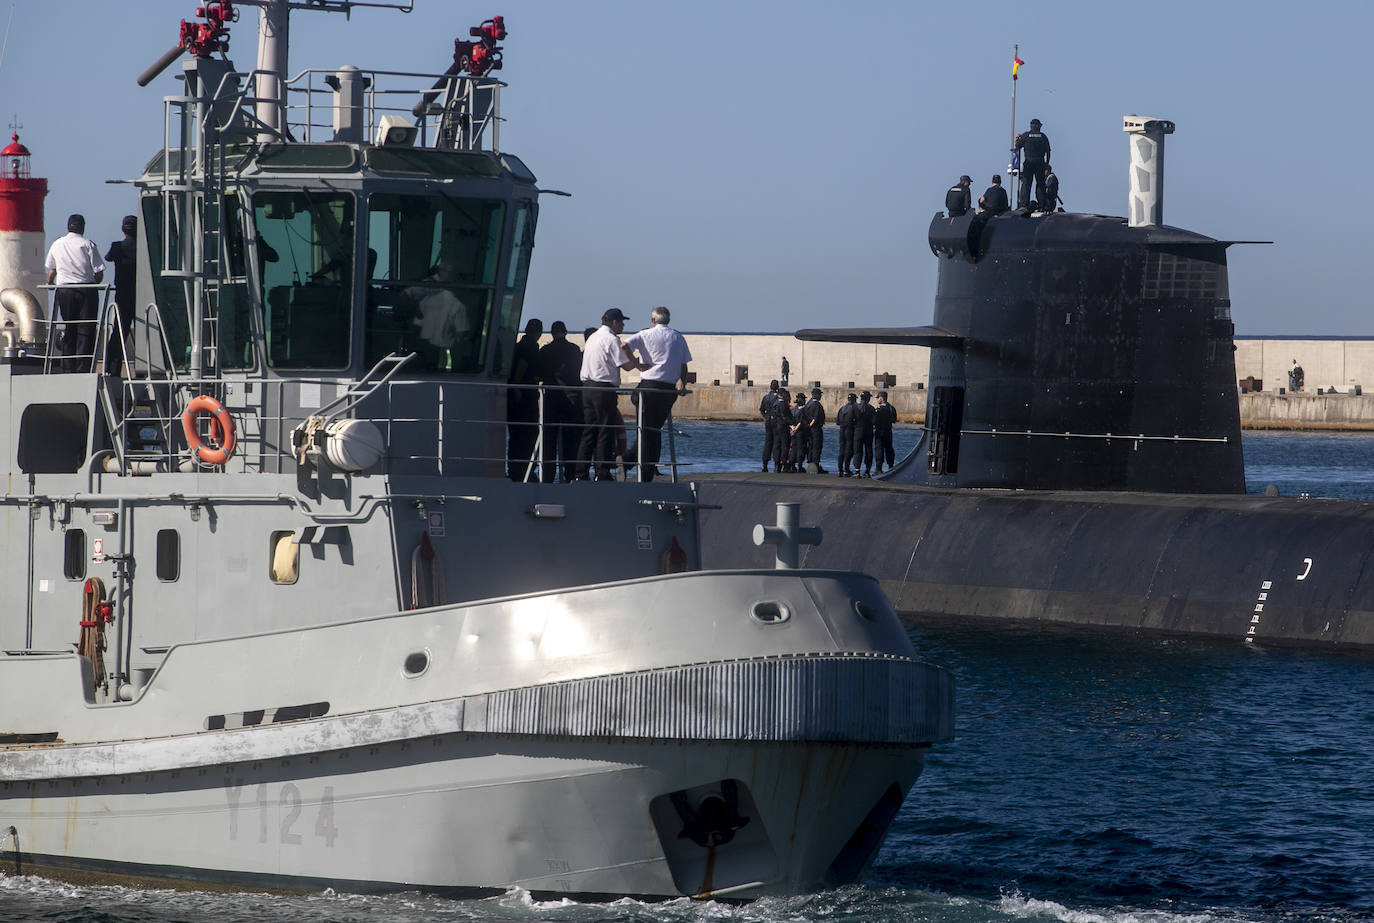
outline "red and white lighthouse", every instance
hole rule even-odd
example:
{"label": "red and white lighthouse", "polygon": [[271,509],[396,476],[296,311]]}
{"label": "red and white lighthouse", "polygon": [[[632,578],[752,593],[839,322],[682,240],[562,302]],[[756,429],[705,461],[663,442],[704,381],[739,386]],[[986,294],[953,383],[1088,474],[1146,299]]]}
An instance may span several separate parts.
{"label": "red and white lighthouse", "polygon": [[47,179],[31,177],[28,149],[20,143],[16,132],[10,144],[0,151],[0,289],[20,288],[37,295],[39,285],[45,281],[44,200],[48,190]]}

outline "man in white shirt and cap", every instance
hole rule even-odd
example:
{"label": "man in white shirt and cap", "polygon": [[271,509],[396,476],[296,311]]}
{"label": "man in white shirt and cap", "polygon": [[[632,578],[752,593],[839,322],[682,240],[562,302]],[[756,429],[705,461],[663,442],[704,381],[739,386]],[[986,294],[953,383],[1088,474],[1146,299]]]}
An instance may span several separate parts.
{"label": "man in white shirt and cap", "polygon": [[642,352],[641,379],[635,396],[640,408],[641,425],[643,430],[642,457],[638,457],[634,447],[627,452],[628,460],[641,465],[641,480],[650,482],[658,474],[656,466],[661,454],[662,431],[679,393],[685,393],[688,382],[688,365],[692,357],[684,337],[670,326],[670,312],[666,307],[660,306],[651,310],[651,326],[629,337],[625,343],[626,350]]}
{"label": "man in white shirt and cap", "polygon": [[621,382],[620,371],[639,367],[635,357],[627,352],[619,340],[627,318],[618,308],[611,308],[602,315],[602,325],[586,339],[581,366],[582,400],[584,431],[579,447],[577,468],[579,481],[587,479],[593,464],[598,480],[610,480],[615,434],[612,424],[617,412],[617,389]]}
{"label": "man in white shirt and cap", "polygon": [[[94,360],[99,294],[95,288],[58,288],[54,295],[55,312],[60,311],[64,325],[60,346],[63,357],[62,367],[66,371],[77,371],[84,362],[89,369]],[[74,214],[68,217],[66,234],[51,245],[45,263],[48,284],[62,286],[98,284],[103,281],[105,265],[95,244],[84,236],[85,216]]]}

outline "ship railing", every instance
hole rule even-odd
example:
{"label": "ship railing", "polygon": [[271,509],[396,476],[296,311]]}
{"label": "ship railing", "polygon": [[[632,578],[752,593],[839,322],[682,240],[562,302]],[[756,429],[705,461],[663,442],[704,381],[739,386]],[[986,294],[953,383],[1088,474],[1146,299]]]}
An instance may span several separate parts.
{"label": "ship railing", "polygon": [[[103,283],[41,284],[35,287],[42,291],[77,290],[96,292],[98,300],[97,311],[93,317],[76,319],[58,318],[55,298],[51,305],[46,326],[46,335],[42,344],[33,344],[33,352],[25,352],[28,358],[41,361],[44,372],[89,372],[102,370],[109,345],[110,329],[119,327],[118,313],[115,303],[111,298],[113,284]],[[68,352],[64,349],[67,343],[76,344],[84,340],[90,343],[90,351],[76,350]]]}
{"label": "ship railing", "polygon": [[[154,377],[137,368],[132,379],[106,378],[116,392],[105,407],[113,448],[99,465],[107,472],[129,475],[216,470],[234,473],[282,473],[296,470],[301,461],[305,435],[342,416],[370,421],[379,429],[386,450],[378,469],[394,474],[507,477],[520,482],[543,483],[592,476],[609,469],[618,480],[649,481],[646,453],[653,437],[635,388],[616,388],[618,421],[611,423],[611,455],[583,463],[577,456],[585,434],[601,428],[586,422],[579,404],[581,394],[608,390],[569,385],[520,385],[486,381],[401,378],[398,361],[375,379],[213,377]],[[212,397],[228,411],[235,428],[236,450],[223,465],[209,466],[193,461],[182,424],[188,402],[199,394]],[[675,422],[670,414],[660,430],[661,456],[653,471],[676,483],[686,463],[677,460]],[[192,415],[192,431],[205,445],[220,446],[225,434],[211,415]],[[331,403],[342,408],[330,414]]]}
{"label": "ship railing", "polygon": [[[343,141],[382,143],[383,132],[414,127],[415,136],[400,143],[460,150],[500,152],[500,94],[506,84],[493,78],[435,72],[306,68],[278,83],[282,97],[258,95],[259,77],[273,78],[266,83],[275,83],[275,72],[258,70],[227,74],[211,96],[231,103],[218,109],[223,120],[213,126],[216,137],[273,135],[282,141],[312,142]],[[185,119],[187,106],[196,102],[194,97],[168,98],[164,149],[180,148],[186,140],[181,130],[169,127]],[[283,128],[268,126],[255,115],[256,106],[266,103],[280,108]],[[357,106],[341,101],[340,81],[343,76],[361,86]]]}

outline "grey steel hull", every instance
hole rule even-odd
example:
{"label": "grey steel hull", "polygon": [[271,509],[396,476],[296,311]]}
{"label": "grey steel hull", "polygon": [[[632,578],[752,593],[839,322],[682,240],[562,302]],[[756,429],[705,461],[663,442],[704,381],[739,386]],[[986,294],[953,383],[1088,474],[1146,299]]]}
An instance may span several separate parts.
{"label": "grey steel hull", "polygon": [[[754,896],[795,893],[853,880],[875,852],[893,815],[921,771],[925,746],[952,736],[952,683],[947,672],[918,662],[892,608],[872,578],[840,573],[743,571],[673,575],[174,647],[133,703],[102,706],[70,695],[35,707],[15,732],[31,741],[0,748],[0,870],[145,882],[363,891],[413,889],[469,894],[508,888],[583,896]],[[32,657],[0,675],[0,695],[80,685],[82,665],[76,657]],[[785,609],[785,619],[761,620],[754,613],[761,600]]]}
{"label": "grey steel hull", "polygon": [[[6,785],[5,815],[23,814],[18,854],[10,841],[0,856],[0,868],[9,873],[96,873],[116,880],[317,890],[328,887],[355,892],[417,889],[471,896],[511,887],[585,897],[612,895],[752,897],[810,891],[828,884],[827,872],[867,815],[894,784],[904,796],[922,768],[920,749],[832,745],[611,741],[590,745],[584,741],[453,734],[303,757],[124,777]],[[661,794],[724,778],[739,779],[752,794],[757,813],[733,841],[693,861],[669,862],[650,807]]]}

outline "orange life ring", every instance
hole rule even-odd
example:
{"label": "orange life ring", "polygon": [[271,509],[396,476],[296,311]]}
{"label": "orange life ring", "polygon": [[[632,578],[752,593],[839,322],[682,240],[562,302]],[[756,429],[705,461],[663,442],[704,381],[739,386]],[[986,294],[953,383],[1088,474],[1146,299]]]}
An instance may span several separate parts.
{"label": "orange life ring", "polygon": [[[232,456],[236,446],[236,433],[232,415],[215,399],[207,395],[201,395],[193,398],[188,404],[182,418],[184,432],[189,448],[198,461],[212,465],[224,465]],[[202,411],[212,414],[211,436],[219,443],[218,447],[207,446],[198,433],[195,421],[196,414]]]}

